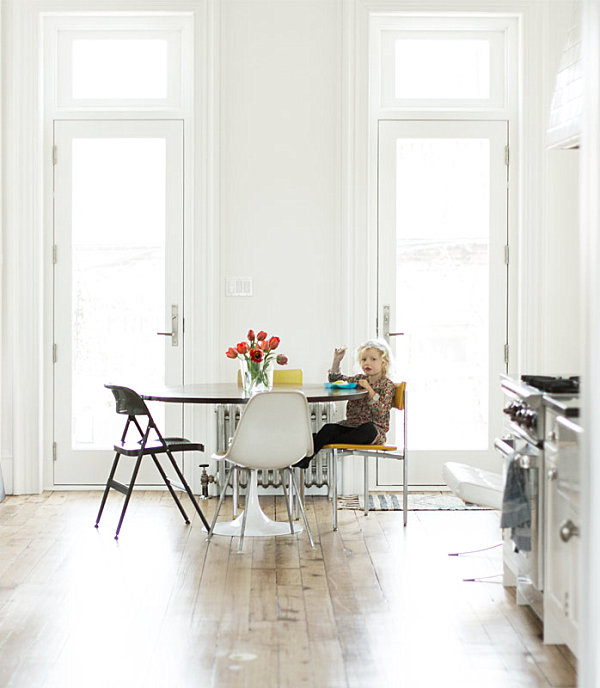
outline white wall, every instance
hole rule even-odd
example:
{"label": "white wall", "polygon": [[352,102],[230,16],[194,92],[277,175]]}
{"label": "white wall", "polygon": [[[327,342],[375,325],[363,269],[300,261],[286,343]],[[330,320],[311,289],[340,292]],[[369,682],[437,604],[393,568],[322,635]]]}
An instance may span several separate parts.
{"label": "white wall", "polygon": [[[541,233],[542,271],[539,284],[540,309],[539,354],[535,372],[546,374],[580,375],[582,366],[581,284],[580,276],[579,225],[579,171],[580,155],[578,150],[551,149],[546,151],[544,158],[545,190]],[[544,52],[545,79],[544,90],[543,124],[547,127],[552,98],[562,50],[575,18],[572,2],[549,2],[548,29]]]}
{"label": "white wall", "polygon": [[[2,315],[4,311],[3,305],[4,301],[3,258],[3,241],[0,241],[0,323],[2,323]],[[3,475],[4,472],[2,466],[5,462],[8,469],[9,461],[4,462],[1,458],[5,455],[4,444],[1,431],[0,433],[0,500],[5,494],[5,481]],[[2,131],[2,109],[3,95],[0,91],[0,131]],[[4,396],[0,391],[0,418],[3,417]],[[0,335],[0,361],[3,361],[3,340]],[[3,389],[2,381],[3,377],[3,371],[0,366],[0,390]],[[0,219],[2,216],[2,193],[0,193]],[[1,190],[3,180],[2,169],[0,169],[0,188]],[[0,140],[0,161],[2,158],[2,143]],[[2,42],[0,37],[0,54],[2,53]],[[1,14],[0,16],[0,35],[1,37]],[[0,11],[2,7],[2,0],[0,0]],[[12,475],[9,483],[12,485]]]}
{"label": "white wall", "polygon": [[[306,381],[315,382],[324,379],[334,345],[340,343],[340,298],[343,294],[339,264],[341,235],[340,218],[340,47],[339,4],[336,0],[298,0],[290,3],[279,0],[230,0],[222,5],[221,17],[220,232],[220,341],[222,351],[244,338],[248,328],[262,329],[281,338],[281,351],[289,356],[289,367],[303,367]],[[224,279],[237,276],[250,277],[253,281],[253,297],[225,297]],[[236,374],[236,364],[221,355],[219,377],[223,380]]]}
{"label": "white wall", "polygon": [[597,0],[585,0],[583,25],[584,65],[584,124],[582,156],[581,234],[584,295],[583,303],[585,338],[583,405],[584,448],[581,469],[582,500],[581,557],[580,575],[581,591],[579,606],[581,611],[580,638],[580,661],[578,683],[581,688],[598,688],[600,684],[600,571],[600,510],[599,506],[600,484],[600,425],[597,420],[600,415],[600,282],[598,275],[600,263],[600,89],[600,4]]}
{"label": "white wall", "polygon": [[[186,317],[202,322],[188,323],[187,347],[194,350],[187,381],[235,378],[237,365],[223,356],[227,347],[241,340],[250,327],[279,335],[290,366],[304,368],[306,381],[322,381],[329,365],[333,346],[339,344],[345,291],[341,281],[341,63],[341,0],[218,0],[199,3],[192,0],[155,1],[133,0],[4,0],[5,37],[10,36],[3,62],[3,83],[11,105],[4,123],[4,141],[11,145],[2,165],[16,191],[8,194],[10,208],[4,213],[3,242],[11,272],[4,274],[4,295],[28,306],[25,313],[16,307],[3,313],[3,359],[2,460],[12,477],[9,489],[17,492],[42,490],[39,466],[41,447],[38,434],[51,375],[44,380],[38,369],[42,353],[51,350],[51,333],[45,331],[37,310],[29,308],[29,291],[40,294],[44,276],[40,269],[43,193],[23,179],[40,181],[42,173],[42,133],[36,93],[39,11],[130,10],[165,9],[197,12],[201,26],[197,38],[198,54],[206,50],[204,41],[215,44],[215,52],[205,57],[214,84],[215,103],[199,103],[196,130],[206,132],[207,149],[200,149],[192,164],[197,171],[195,219],[203,217],[201,188],[212,193],[208,202],[215,208],[213,224],[196,219],[187,229],[192,245],[206,245],[216,273],[215,303]],[[227,276],[249,276],[255,281],[252,298],[225,298],[224,281]],[[217,174],[208,181],[202,178],[203,157],[214,157]],[[22,286],[15,266],[24,264],[35,276]],[[51,476],[51,427],[43,449]],[[13,373],[32,399],[25,399],[10,382]],[[194,293],[198,305],[212,294]],[[196,292],[202,292],[202,280],[195,277]],[[215,419],[207,413],[205,426]],[[208,339],[210,346],[196,353]],[[204,115],[214,112],[214,121]],[[201,427],[202,436],[211,428]]]}
{"label": "white wall", "polygon": [[545,241],[543,248],[545,254],[544,269],[543,309],[542,354],[538,372],[545,374],[555,374],[572,375],[581,373],[582,359],[581,296],[579,232],[579,150],[553,150],[548,152],[548,169],[546,206]]}
{"label": "white wall", "polygon": [[[366,52],[365,2],[346,0],[214,0],[215,22],[206,24],[207,40],[214,40],[215,122],[201,122],[204,112],[198,109],[198,128],[207,127],[218,171],[208,187],[216,210],[213,224],[202,228],[214,243],[216,301],[207,310],[216,314],[188,327],[187,345],[198,349],[207,330],[215,352],[206,366],[191,366],[193,381],[200,381],[205,370],[207,379],[235,379],[237,365],[223,356],[227,347],[241,340],[250,327],[278,335],[292,367],[303,367],[307,382],[322,381],[329,365],[334,344],[354,345],[373,333],[374,323],[368,321],[366,276],[373,267],[366,265],[366,222],[346,219],[355,197],[364,198],[366,161],[359,154],[352,169],[344,163],[367,133],[365,122],[364,61],[353,54],[349,37],[358,36],[356,50]],[[21,172],[4,177],[18,190],[5,195],[12,224],[4,226],[5,265],[24,266],[27,275],[35,273],[40,263],[39,145],[35,137],[36,122],[34,29],[38,8],[139,9],[148,4],[141,0],[4,0],[5,75],[11,104],[5,103],[5,136],[4,165]],[[4,312],[3,384],[10,383],[10,372],[29,382],[20,398],[15,390],[3,388],[2,431],[2,459],[19,466],[21,490],[35,490],[38,480],[35,462],[40,451],[38,438],[30,432],[32,408],[39,419],[43,402],[43,383],[36,367],[48,344],[27,293],[40,293],[41,278],[19,286],[17,268],[12,267],[11,299],[27,308],[12,308],[10,322]],[[571,348],[544,350],[529,340],[561,341],[560,312],[572,318],[571,278],[551,287],[564,298],[556,311],[550,286],[553,269],[529,273],[529,280],[540,287],[524,292],[530,312],[544,308],[533,337],[525,330],[538,373],[550,364],[569,374],[574,368]],[[548,235],[546,264],[563,259],[571,246],[562,229],[572,200],[561,201],[558,191],[566,191],[562,161],[547,176],[558,190],[545,214]],[[227,276],[252,277],[255,294],[249,298],[224,297],[224,283]],[[527,0],[500,0],[482,5],[495,8],[529,6]],[[171,0],[169,8],[185,10],[202,6],[190,0]],[[568,29],[557,20],[549,23],[549,37]],[[526,134],[538,131],[548,120],[537,115]],[[344,131],[352,131],[352,117],[357,117],[356,139],[344,140]],[[557,65],[562,38],[548,49]],[[426,5],[403,0],[393,6],[399,9]],[[527,91],[526,95],[537,102],[537,78]],[[463,0],[464,9],[482,9],[475,1]],[[523,206],[540,204],[537,186],[535,200],[523,199]],[[353,292],[351,303],[357,316],[347,312],[347,294]],[[531,243],[531,254],[541,250],[536,234]],[[349,178],[363,180],[350,190],[344,185]],[[366,218],[367,213],[359,202],[355,217]],[[529,159],[529,139],[524,135],[522,147]],[[200,150],[194,164],[202,168],[200,157],[210,153]],[[352,100],[346,96],[353,87],[357,92]],[[538,174],[537,166],[522,175]],[[197,179],[197,188],[205,187],[205,180]],[[343,250],[351,239],[349,257]],[[530,52],[537,59],[537,44]],[[355,6],[363,9],[353,16]]]}

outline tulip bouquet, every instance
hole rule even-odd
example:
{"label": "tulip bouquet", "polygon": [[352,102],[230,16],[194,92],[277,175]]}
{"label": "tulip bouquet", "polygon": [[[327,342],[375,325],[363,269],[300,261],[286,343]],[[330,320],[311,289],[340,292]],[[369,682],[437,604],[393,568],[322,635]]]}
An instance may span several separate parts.
{"label": "tulip bouquet", "polygon": [[242,384],[245,391],[251,392],[257,389],[269,389],[272,384],[272,370],[274,362],[280,365],[286,365],[289,359],[283,354],[274,354],[280,343],[279,337],[273,336],[269,338],[266,332],[260,331],[255,335],[254,330],[249,330],[246,341],[241,342],[227,350],[226,355],[229,359],[240,359],[242,379]]}

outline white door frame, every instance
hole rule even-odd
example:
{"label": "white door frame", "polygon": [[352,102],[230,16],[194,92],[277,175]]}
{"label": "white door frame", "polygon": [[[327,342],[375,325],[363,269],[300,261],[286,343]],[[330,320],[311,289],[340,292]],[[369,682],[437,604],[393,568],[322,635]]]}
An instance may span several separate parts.
{"label": "white door frame", "polygon": [[[3,0],[3,121],[5,135],[3,151],[4,235],[3,278],[7,296],[2,309],[2,384],[1,413],[2,441],[0,458],[8,493],[35,493],[52,488],[52,325],[51,296],[52,280],[51,127],[52,115],[42,111],[42,30],[45,19],[54,12],[64,17],[105,9],[114,14],[116,5],[108,0]],[[152,0],[153,13],[181,14],[192,21],[194,46],[187,107],[182,115],[186,122],[186,192],[190,202],[185,219],[186,234],[185,259],[187,276],[186,307],[195,317],[187,322],[188,343],[185,366],[188,379],[210,379],[220,357],[208,322],[219,328],[218,291],[218,113],[220,10],[214,0]],[[186,410],[186,427],[210,446],[213,415]],[[146,0],[121,0],[117,11],[127,13],[148,12]]]}
{"label": "white door frame", "polygon": [[[378,30],[386,17],[396,22],[405,17],[458,16],[498,17],[498,3],[493,0],[461,0],[458,4],[450,0],[442,0],[430,5],[420,0],[355,0],[344,6],[342,22],[345,77],[342,81],[343,143],[341,149],[342,171],[342,223],[346,238],[341,248],[345,295],[341,302],[342,342],[359,342],[374,331],[377,314],[376,292],[377,192],[377,132],[379,119],[387,117],[380,111],[376,83]],[[539,125],[544,69],[540,58],[543,36],[540,31],[544,15],[544,5],[534,0],[506,0],[502,5],[502,15],[508,19],[510,37],[509,65],[513,79],[509,85],[506,106],[498,112],[480,113],[448,112],[448,118],[505,119],[510,122],[511,139],[510,143],[509,222],[510,243],[514,247],[509,266],[509,317],[510,371],[516,371],[536,358],[538,314],[530,306],[529,293],[537,287],[539,271],[539,252],[532,250],[542,239],[540,203],[544,183],[538,172],[543,166],[544,135]],[[361,463],[357,461],[343,464],[344,491],[359,492],[362,484]],[[393,117],[399,119],[438,118],[442,113],[394,111]],[[525,236],[519,236],[519,228],[527,224],[528,230]],[[533,276],[532,285],[522,278],[526,274]]]}
{"label": "white door frame", "polygon": [[[406,323],[396,322],[395,296],[396,292],[396,168],[395,141],[400,138],[446,139],[458,138],[481,138],[490,142],[489,213],[489,284],[488,419],[488,444],[486,449],[472,450],[465,449],[420,451],[411,448],[410,433],[408,439],[408,450],[414,461],[409,463],[409,484],[425,488],[442,485],[442,462],[447,461],[465,461],[490,470],[497,469],[497,456],[492,441],[502,432],[502,396],[498,382],[500,373],[506,372],[505,351],[507,324],[507,266],[505,262],[505,247],[508,243],[507,226],[507,168],[505,150],[508,143],[508,125],[507,121],[440,120],[395,120],[379,122],[379,158],[378,175],[379,193],[378,318],[378,336],[384,335],[384,307],[391,305],[389,317],[389,332],[405,329]],[[375,488],[398,487],[402,484],[401,472],[394,481],[394,471],[388,468],[391,462],[380,461]],[[398,374],[402,377],[402,358],[398,362]],[[407,411],[414,423],[415,407]],[[407,294],[407,299],[418,298],[418,294]],[[430,431],[435,435],[436,429],[433,424]],[[399,341],[395,338],[389,342],[393,345]],[[425,460],[431,468],[425,470]],[[408,399],[416,399],[414,393]],[[407,388],[410,394],[410,382]]]}

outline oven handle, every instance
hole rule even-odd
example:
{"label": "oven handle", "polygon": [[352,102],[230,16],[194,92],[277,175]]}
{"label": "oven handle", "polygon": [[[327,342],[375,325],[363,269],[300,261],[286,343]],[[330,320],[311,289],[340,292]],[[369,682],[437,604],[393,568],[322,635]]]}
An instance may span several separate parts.
{"label": "oven handle", "polygon": [[502,454],[504,458],[511,458],[517,462],[519,467],[525,470],[530,470],[536,468],[535,461],[531,461],[533,456],[521,450],[516,450],[513,445],[514,439],[512,438],[497,438],[494,442],[495,448]]}
{"label": "oven handle", "polygon": [[514,443],[514,439],[509,437],[503,438],[496,438],[494,442],[494,446],[502,455],[506,457],[511,455],[515,453]]}
{"label": "oven handle", "polygon": [[526,430],[517,424],[511,421],[510,425],[511,429],[513,435],[520,439],[524,440],[528,443],[539,448],[542,444]]}

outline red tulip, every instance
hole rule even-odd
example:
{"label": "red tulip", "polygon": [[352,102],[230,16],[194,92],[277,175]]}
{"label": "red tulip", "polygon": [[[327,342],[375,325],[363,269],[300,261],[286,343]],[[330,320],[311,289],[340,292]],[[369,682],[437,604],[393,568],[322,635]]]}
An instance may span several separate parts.
{"label": "red tulip", "polygon": [[236,349],[230,347],[227,351],[226,354],[227,357],[231,359],[233,359],[237,358],[238,354],[236,350]]}
{"label": "red tulip", "polygon": [[248,341],[252,343],[253,341],[254,343],[255,335],[255,334],[253,330],[251,328],[248,332],[247,337]]}
{"label": "red tulip", "polygon": [[259,342],[265,340],[267,337],[267,333],[263,331],[260,331],[257,335],[256,337]]}
{"label": "red tulip", "polygon": [[274,336],[269,339],[269,350],[273,350],[277,348],[278,347],[280,342],[280,338],[275,336]]}
{"label": "red tulip", "polygon": [[243,342],[238,343],[236,347],[237,352],[242,355],[247,353],[249,348],[247,342],[243,341]]}
{"label": "red tulip", "polygon": [[257,348],[252,348],[249,353],[250,357],[250,359],[254,362],[261,362],[263,359],[263,351]]}
{"label": "red tulip", "polygon": [[288,362],[288,357],[283,354],[278,354],[276,358],[277,363],[280,365],[286,365]]}

